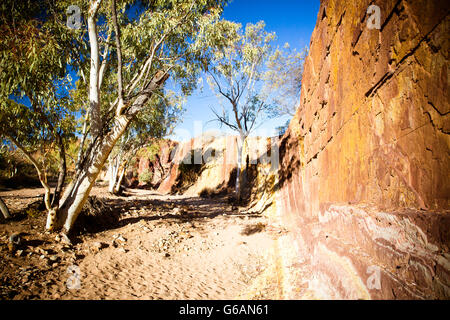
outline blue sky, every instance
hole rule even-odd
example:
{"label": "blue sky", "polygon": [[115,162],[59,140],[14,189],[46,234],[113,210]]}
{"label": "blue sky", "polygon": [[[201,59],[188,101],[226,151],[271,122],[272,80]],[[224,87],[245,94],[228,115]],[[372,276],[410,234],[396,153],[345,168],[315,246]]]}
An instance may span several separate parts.
{"label": "blue sky", "polygon": [[[232,21],[241,23],[244,27],[247,23],[255,23],[263,19],[266,24],[266,30],[277,34],[277,44],[283,46],[284,43],[288,42],[292,48],[296,48],[300,50],[306,46],[309,46],[310,38],[315,25],[320,4],[320,0],[288,0],[284,1],[264,0],[233,0],[225,9],[224,14],[224,18]],[[219,102],[214,93],[209,90],[208,84],[204,80],[203,92],[197,90],[193,95],[189,97],[185,106],[186,110],[183,121],[178,125],[172,138],[178,140],[186,140],[199,134],[203,130],[204,132],[208,131],[219,130],[232,133],[224,128],[220,129],[217,122],[209,122],[214,119],[214,115],[209,108],[212,106],[217,106]],[[265,135],[272,135],[276,127],[285,123],[289,118],[284,117],[279,119],[269,120],[264,121],[257,132],[254,134]]]}

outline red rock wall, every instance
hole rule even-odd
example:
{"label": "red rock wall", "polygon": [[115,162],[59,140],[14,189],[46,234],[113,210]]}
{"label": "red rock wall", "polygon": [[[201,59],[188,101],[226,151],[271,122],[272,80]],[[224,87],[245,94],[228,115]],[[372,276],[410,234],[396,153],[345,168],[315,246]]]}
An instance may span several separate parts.
{"label": "red rock wall", "polygon": [[213,189],[222,187],[227,185],[233,170],[236,166],[237,154],[237,136],[227,136],[208,139],[203,136],[199,136],[188,141],[180,144],[171,162],[170,174],[164,179],[157,190],[162,193],[171,193],[179,177],[179,164],[190,154],[191,150],[201,150],[202,159],[196,159],[205,165],[204,153],[210,148],[215,149],[218,153],[217,158],[211,163],[207,165],[192,187],[187,190],[185,194],[197,195],[205,188],[209,188]]}
{"label": "red rock wall", "polygon": [[139,175],[143,173],[148,170],[152,171],[153,176],[152,177],[151,186],[157,187],[166,179],[170,172],[172,165],[170,157],[172,150],[176,147],[178,143],[174,141],[168,140],[162,140],[158,142],[159,150],[158,154],[152,160],[147,157],[149,156],[137,156],[136,164],[132,167],[128,168],[126,178],[125,185],[130,187],[131,186],[139,186],[141,187],[146,185],[146,183],[139,182]]}
{"label": "red rock wall", "polygon": [[[288,227],[302,265],[309,270],[309,286],[317,297],[350,299],[365,298],[385,299],[404,298],[450,298],[450,179],[450,137],[448,67],[449,55],[449,8],[446,1],[409,0],[357,1],[322,0],[303,76],[301,105],[281,143],[281,161],[278,208],[284,224]],[[373,3],[381,8],[381,30],[367,28],[367,8]]]}

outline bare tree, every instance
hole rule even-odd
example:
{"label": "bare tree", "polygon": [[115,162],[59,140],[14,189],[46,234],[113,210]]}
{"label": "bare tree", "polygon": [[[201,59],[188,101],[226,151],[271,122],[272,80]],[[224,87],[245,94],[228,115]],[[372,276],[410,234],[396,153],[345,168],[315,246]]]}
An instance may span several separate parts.
{"label": "bare tree", "polygon": [[214,52],[213,57],[213,66],[207,70],[209,84],[219,97],[224,97],[228,107],[222,106],[222,112],[212,109],[217,121],[238,133],[239,137],[238,144],[237,172],[235,186],[236,197],[239,202],[241,198],[241,190],[242,178],[246,179],[246,172],[242,170],[242,157],[243,147],[247,138],[257,126],[258,121],[262,119],[269,107],[269,97],[264,95],[261,88],[264,72],[263,68],[271,52],[271,43],[275,37],[275,33],[269,33],[264,30],[265,25],[262,21],[255,24],[248,24],[243,31],[240,24],[232,24],[235,31],[234,37],[230,37],[228,47]]}

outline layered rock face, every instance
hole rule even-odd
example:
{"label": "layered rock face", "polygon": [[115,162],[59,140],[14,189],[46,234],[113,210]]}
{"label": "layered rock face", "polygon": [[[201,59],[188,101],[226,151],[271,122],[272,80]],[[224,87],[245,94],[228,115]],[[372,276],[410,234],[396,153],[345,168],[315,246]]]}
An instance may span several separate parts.
{"label": "layered rock face", "polygon": [[[218,138],[213,136],[200,136],[180,144],[174,153],[171,162],[170,174],[164,179],[157,190],[162,193],[168,193],[175,192],[180,182],[185,183],[186,188],[178,190],[187,195],[198,195],[204,188],[219,189],[226,186],[230,181],[231,174],[236,165],[236,159],[237,141],[236,137],[232,136]],[[193,166],[197,166],[198,170],[193,171],[193,177],[188,181],[180,181],[187,179],[181,175],[184,168],[188,168]]]}
{"label": "layered rock face", "polygon": [[[354,1],[322,0],[303,75],[301,105],[280,145],[281,162],[277,208],[283,223],[289,230],[297,267],[307,268],[309,290],[318,298],[339,299],[450,299],[450,156],[450,115],[448,75],[450,22],[448,4],[444,1],[412,0]],[[375,13],[366,11],[372,3],[380,8],[380,29],[366,27]]]}
{"label": "layered rock face", "polygon": [[[216,192],[227,189],[229,191],[234,190],[238,155],[238,136],[227,136],[202,135],[180,144],[172,155],[170,173],[164,178],[159,186],[158,191],[162,193],[181,192],[186,195],[196,196],[206,189]],[[248,137],[243,149],[242,167],[246,166],[247,158],[249,165],[253,165],[269,163],[269,165],[260,165],[260,167],[269,172],[274,172],[271,167],[272,159],[278,158],[278,154],[271,154],[271,146],[276,143],[276,139],[256,137]],[[186,175],[184,171],[193,169],[191,173]],[[244,192],[250,192],[250,188],[246,188]],[[259,192],[260,197],[264,192]]]}
{"label": "layered rock face", "polygon": [[[171,155],[178,145],[177,142],[169,140],[160,140],[157,144],[157,151],[151,158],[147,155],[139,155],[139,151],[136,156],[137,160],[136,163],[128,168],[125,182],[126,187],[139,186],[139,187],[146,186],[150,186],[156,188],[169,176],[172,165]],[[140,177],[145,173],[149,173],[151,177],[150,181],[140,181],[139,177]]]}

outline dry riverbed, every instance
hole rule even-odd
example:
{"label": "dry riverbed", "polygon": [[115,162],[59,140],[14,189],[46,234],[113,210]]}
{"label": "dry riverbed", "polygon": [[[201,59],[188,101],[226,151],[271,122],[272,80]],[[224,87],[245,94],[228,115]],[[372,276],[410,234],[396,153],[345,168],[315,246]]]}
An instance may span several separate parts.
{"label": "dry riverbed", "polygon": [[[16,215],[16,220],[0,223],[0,299],[240,299],[276,299],[278,290],[276,280],[266,276],[271,268],[269,254],[275,235],[268,231],[266,218],[262,216],[245,214],[222,198],[205,199],[181,196],[165,196],[142,190],[129,190],[124,197],[109,196],[104,188],[95,188],[93,193],[116,219],[106,225],[98,227],[95,231],[83,230],[76,236],[73,245],[64,244],[58,235],[44,233],[45,215],[37,209],[23,209],[39,199],[42,189],[27,189],[0,192],[1,196]],[[8,238],[14,232],[21,232],[22,243],[12,253],[7,249]]]}

